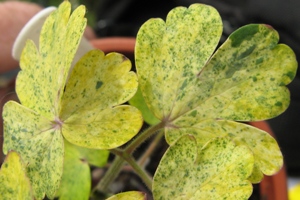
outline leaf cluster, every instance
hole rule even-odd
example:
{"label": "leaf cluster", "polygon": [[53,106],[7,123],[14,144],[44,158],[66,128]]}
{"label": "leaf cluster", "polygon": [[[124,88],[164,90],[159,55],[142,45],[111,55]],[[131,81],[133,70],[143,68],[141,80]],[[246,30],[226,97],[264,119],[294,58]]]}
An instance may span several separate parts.
{"label": "leaf cluster", "polygon": [[[297,63],[293,51],[285,44],[278,44],[279,36],[273,28],[264,24],[250,24],[237,30],[217,49],[222,32],[222,19],[213,7],[201,4],[193,4],[189,8],[179,7],[170,11],[165,22],[161,19],[150,19],[141,26],[136,39],[135,54],[136,73],[131,70],[131,61],[119,53],[104,54],[100,49],[88,52],[73,66],[71,64],[81,39],[86,23],[84,6],[80,6],[71,14],[71,4],[65,0],[47,19],[41,31],[39,48],[31,41],[27,42],[22,54],[20,62],[21,70],[17,76],[16,89],[20,103],[9,101],[4,107],[3,115],[4,123],[4,142],[3,151],[7,156],[0,173],[0,180],[5,186],[1,189],[4,199],[18,197],[42,199],[46,196],[50,198],[70,199],[74,195],[79,199],[88,199],[91,191],[91,175],[90,166],[101,167],[107,163],[109,150],[120,158],[103,179],[112,181],[122,166],[125,160],[133,167],[152,191],[155,199],[248,199],[252,192],[252,183],[259,183],[264,175],[272,175],[279,171],[283,164],[282,154],[275,139],[265,132],[241,122],[264,120],[274,117],[285,111],[289,104],[290,96],[286,87],[296,75]],[[163,133],[169,146],[159,164],[152,181],[132,156],[132,152],[149,137],[158,132]],[[138,192],[127,192],[112,197],[108,199],[145,199],[145,194]],[[150,128],[143,132],[139,132],[143,123],[149,124]],[[10,171],[15,171],[13,176],[8,175]]]}

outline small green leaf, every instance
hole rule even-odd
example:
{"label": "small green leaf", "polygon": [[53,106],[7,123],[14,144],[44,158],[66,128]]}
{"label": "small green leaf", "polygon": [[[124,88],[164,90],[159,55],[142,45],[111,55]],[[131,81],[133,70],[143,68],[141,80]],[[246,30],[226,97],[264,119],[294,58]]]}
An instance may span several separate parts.
{"label": "small green leaf", "polygon": [[0,195],[0,200],[7,200],[11,199],[18,200],[32,200],[34,199],[29,180],[26,175],[26,171],[23,162],[17,152],[12,151],[7,154],[7,155],[4,162],[2,164],[0,172],[0,181],[1,185],[0,190],[1,197]]}
{"label": "small green leaf", "polygon": [[62,101],[62,105],[60,113],[60,119],[64,122],[62,130],[62,133],[67,140],[76,145],[90,148],[105,149],[115,148],[125,143],[137,134],[142,125],[142,117],[139,110],[131,106],[126,105],[117,106],[127,101],[135,94],[138,84],[136,74],[129,71],[131,68],[130,60],[118,53],[112,53],[105,56],[103,52],[99,50],[92,50],[82,57],[80,61],[75,66],[71,74],[64,93]]}
{"label": "small green leaf", "polygon": [[108,158],[109,152],[105,150],[100,150],[88,149],[80,147],[73,145],[65,140],[65,145],[64,166],[63,173],[61,182],[59,190],[57,194],[60,200],[73,200],[75,196],[77,200],[85,200],[89,199],[91,187],[91,175],[89,163],[100,167],[106,164]]}
{"label": "small green leaf", "polygon": [[173,146],[168,149],[160,162],[154,177],[153,190],[154,199],[201,199],[205,200],[210,199],[248,199],[252,192],[252,185],[247,179],[251,174],[253,167],[254,159],[251,151],[245,145],[236,145],[227,138],[216,138],[210,141],[203,147],[198,145],[194,137],[190,135],[182,136]]}
{"label": "small green leaf", "polygon": [[146,194],[142,192],[132,191],[128,191],[130,192],[125,192],[117,194],[105,200],[146,200],[147,198],[146,199]]}
{"label": "small green leaf", "polygon": [[130,105],[132,105],[139,109],[142,113],[144,121],[150,125],[153,125],[158,123],[159,121],[151,112],[148,107],[145,101],[143,96],[142,95],[141,91],[138,87],[138,89],[136,93],[129,101]]}
{"label": "small green leaf", "polygon": [[[102,167],[106,165],[107,163],[108,158],[109,154],[109,151],[105,150],[101,150],[84,148],[79,146],[73,145],[77,150],[79,152],[80,160],[84,161],[90,164],[91,165],[98,167]],[[69,145],[71,145],[70,142]],[[66,141],[65,142],[66,144]]]}

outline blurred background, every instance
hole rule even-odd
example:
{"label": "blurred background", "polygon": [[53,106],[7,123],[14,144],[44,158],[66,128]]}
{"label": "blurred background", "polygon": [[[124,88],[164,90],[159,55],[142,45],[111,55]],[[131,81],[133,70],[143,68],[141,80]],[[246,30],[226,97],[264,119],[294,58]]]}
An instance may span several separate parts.
{"label": "blurred background", "polygon": [[[168,12],[173,8],[177,6],[188,6],[193,3],[203,3],[214,6],[219,12],[223,20],[224,28],[223,34],[221,42],[224,42],[228,35],[241,26],[251,23],[263,23],[268,24],[275,28],[279,33],[280,37],[280,43],[284,43],[291,47],[294,51],[299,61],[300,54],[300,0],[201,0],[174,0],[170,1],[154,0],[92,0],[70,0],[74,8],[83,3],[87,8],[87,13],[88,23],[97,38],[103,38],[115,36],[130,37],[135,37],[139,28],[144,22],[150,18],[155,17],[165,18]],[[268,120],[280,146],[283,153],[289,177],[300,177],[300,79],[298,70],[296,79],[288,86],[291,93],[291,102],[290,106],[285,113],[273,119]],[[1,70],[0,64],[0,89],[8,86],[10,78],[14,76],[13,70]],[[58,6],[63,0],[32,0],[27,2],[33,2],[41,7],[54,6]],[[0,9],[0,28],[5,21]],[[5,41],[2,40],[0,35],[0,53]],[[0,92],[0,98],[2,103],[7,96],[2,97]],[[5,30],[1,29],[0,34],[5,34]],[[4,91],[7,93],[13,88],[11,88]],[[0,0],[1,3],[8,1]],[[13,17],[16,14],[12,12]]]}

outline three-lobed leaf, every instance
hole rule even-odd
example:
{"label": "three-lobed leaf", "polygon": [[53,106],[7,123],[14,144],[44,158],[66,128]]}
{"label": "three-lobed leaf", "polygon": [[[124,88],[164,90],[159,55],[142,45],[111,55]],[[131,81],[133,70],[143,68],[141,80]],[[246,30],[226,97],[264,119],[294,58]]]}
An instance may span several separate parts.
{"label": "three-lobed leaf", "polygon": [[246,179],[251,175],[253,167],[254,161],[252,152],[245,145],[237,145],[228,138],[215,138],[211,140],[204,145],[199,145],[193,135],[185,135],[178,140],[174,145],[170,146],[161,160],[154,177],[153,190],[154,199],[217,199],[248,199],[252,192],[252,184]]}
{"label": "three-lobed leaf", "polygon": [[[274,117],[283,112],[289,105],[290,97],[286,85],[290,83],[295,75],[297,64],[293,51],[285,45],[278,44],[278,33],[269,26],[261,24],[253,24],[245,26],[232,33],[222,46],[214,53],[222,32],[222,24],[218,12],[212,7],[200,4],[194,4],[187,8],[175,8],[169,13],[165,22],[160,19],[152,19],[143,24],[138,33],[135,51],[136,65],[141,91],[150,110],[165,126],[165,134],[167,142],[171,145],[184,135],[193,134],[199,144],[203,145],[211,139],[220,136],[229,135],[233,140],[248,145],[255,155],[255,169],[250,179],[254,182],[259,182],[262,177],[262,172],[268,175],[276,173],[282,167],[282,156],[277,143],[265,132],[251,128],[244,124],[232,123],[228,120],[249,121],[262,120]],[[264,142],[254,143],[258,139]],[[270,163],[270,155],[274,157]],[[274,151],[274,155],[270,153]]]}
{"label": "three-lobed leaf", "polygon": [[0,181],[1,185],[0,190],[1,195],[0,198],[2,200],[12,199],[19,200],[30,200],[34,199],[30,182],[26,174],[25,166],[19,155],[14,151],[10,151],[7,155],[3,163],[2,164],[0,172]]}
{"label": "three-lobed leaf", "polygon": [[69,74],[72,62],[86,25],[85,12],[84,6],[80,6],[70,15],[71,7],[70,2],[64,1],[47,19],[42,29],[40,37],[39,48],[31,41],[27,42],[22,53],[20,61],[21,70],[18,75],[16,82],[16,91],[21,104],[11,101],[5,104],[3,111],[4,127],[4,141],[3,150],[6,155],[11,150],[18,152],[27,164],[26,170],[32,185],[35,198],[42,199],[46,194],[48,198],[54,198],[59,187],[63,170],[64,144],[64,138],[73,143],[85,147],[99,149],[109,149],[122,145],[132,138],[139,130],[142,124],[141,113],[134,107],[126,105],[118,106],[129,100],[135,93],[137,89],[137,79],[135,74],[130,71],[131,65],[130,61],[120,54],[114,53],[104,56],[103,52],[94,50],[86,54],[75,66],[73,72]]}

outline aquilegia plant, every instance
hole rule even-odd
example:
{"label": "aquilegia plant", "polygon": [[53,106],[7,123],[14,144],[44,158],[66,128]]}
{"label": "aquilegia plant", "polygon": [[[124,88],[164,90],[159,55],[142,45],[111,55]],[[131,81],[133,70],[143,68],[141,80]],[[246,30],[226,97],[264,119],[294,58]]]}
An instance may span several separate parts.
{"label": "aquilegia plant", "polygon": [[[277,143],[268,133],[241,122],[264,120],[274,117],[285,111],[289,104],[290,96],[287,86],[295,76],[297,65],[294,53],[288,46],[278,43],[279,38],[277,32],[270,26],[263,24],[250,24],[237,30],[216,50],[222,31],[222,21],[217,11],[212,7],[201,4],[193,4],[189,8],[177,7],[168,14],[166,21],[159,19],[150,19],[141,26],[136,39],[135,54],[136,73],[131,70],[131,61],[119,53],[110,53],[106,55],[100,50],[93,50],[85,54],[71,70],[71,64],[86,25],[84,6],[79,6],[70,17],[71,4],[66,0],[47,19],[41,31],[39,48],[31,41],[27,42],[20,59],[21,70],[16,78],[16,90],[20,103],[11,101],[5,104],[3,113],[4,125],[4,143],[3,150],[7,157],[1,168],[0,175],[1,184],[0,191],[4,199],[43,199],[45,195],[49,198],[70,199],[89,199],[97,191],[105,191],[121,169],[124,162],[129,163],[152,192],[155,199],[248,199],[252,192],[252,183],[259,183],[264,175],[272,175],[279,171],[283,164],[283,158]],[[132,156],[133,151],[153,134],[164,134],[169,147],[160,162],[152,179]],[[91,188],[90,166],[101,167],[107,163],[109,151],[117,156],[95,188]],[[145,199],[144,193],[132,191],[118,194],[109,199]],[[139,132],[144,121],[151,126],[144,131]]]}

